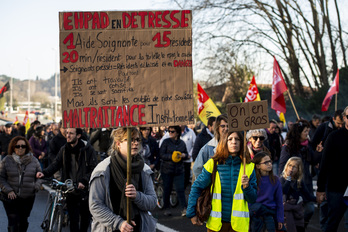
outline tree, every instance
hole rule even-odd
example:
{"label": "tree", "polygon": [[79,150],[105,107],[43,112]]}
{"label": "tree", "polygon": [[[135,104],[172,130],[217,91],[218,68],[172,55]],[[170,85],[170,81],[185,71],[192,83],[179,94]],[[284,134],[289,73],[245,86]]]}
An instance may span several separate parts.
{"label": "tree", "polygon": [[279,62],[287,65],[281,65],[285,80],[291,92],[295,92],[298,96],[305,97],[303,85],[308,85],[313,93],[322,88],[329,89],[329,76],[333,79],[338,67],[338,59],[342,65],[347,65],[344,41],[348,37],[343,32],[339,11],[339,6],[336,0],[330,5],[328,0],[310,0],[306,1],[288,0],[278,0],[274,1],[260,0],[198,0],[193,2],[183,2],[182,7],[193,9],[194,14],[195,42],[201,47],[212,47],[214,43],[223,44],[230,40],[234,47],[238,47],[238,56],[242,52],[250,55],[263,54],[262,59],[272,60],[271,56],[275,55]]}

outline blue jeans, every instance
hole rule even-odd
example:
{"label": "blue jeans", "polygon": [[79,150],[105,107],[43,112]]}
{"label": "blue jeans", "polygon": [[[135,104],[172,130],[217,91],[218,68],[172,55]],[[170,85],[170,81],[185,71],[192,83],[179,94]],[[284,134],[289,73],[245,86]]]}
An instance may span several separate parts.
{"label": "blue jeans", "polygon": [[306,228],[310,220],[314,213],[315,207],[314,208],[314,203],[312,202],[307,202],[305,203],[304,204],[304,218],[305,228]]}
{"label": "blue jeans", "polygon": [[347,205],[344,204],[343,197],[343,193],[333,192],[327,192],[326,194],[327,198],[328,210],[328,217],[326,222],[324,226],[324,231],[326,232],[337,231],[340,222],[343,216],[345,217],[345,226],[347,231],[348,229],[348,209]]}
{"label": "blue jeans", "polygon": [[187,207],[185,195],[184,182],[185,175],[184,173],[176,175],[172,174],[166,174],[162,172],[161,174],[163,182],[164,192],[163,201],[164,199],[164,204],[163,208],[165,209],[170,207],[170,196],[172,191],[173,185],[174,184],[175,185],[175,189],[177,193],[178,199],[182,208],[186,208]]}

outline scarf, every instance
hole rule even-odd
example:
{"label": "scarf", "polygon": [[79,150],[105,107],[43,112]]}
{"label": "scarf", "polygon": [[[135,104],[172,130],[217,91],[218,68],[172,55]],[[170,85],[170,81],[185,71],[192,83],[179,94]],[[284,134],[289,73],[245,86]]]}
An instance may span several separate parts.
{"label": "scarf", "polygon": [[13,152],[12,157],[17,164],[22,165],[22,164],[26,165],[31,162],[32,158],[32,154],[30,153],[28,153],[22,156],[20,156],[15,153],[14,154]]}
{"label": "scarf", "polygon": [[[127,198],[125,195],[125,190],[127,179],[127,162],[115,150],[111,155],[110,167],[112,178],[121,194],[121,199],[120,203],[119,212],[115,212],[123,218],[127,218]],[[138,154],[132,157],[131,171],[132,169],[132,184],[135,186],[136,190],[139,190],[140,181],[140,174],[144,166],[144,162],[141,156]],[[132,200],[131,205],[131,219],[134,219],[135,214],[136,215],[140,213]]]}

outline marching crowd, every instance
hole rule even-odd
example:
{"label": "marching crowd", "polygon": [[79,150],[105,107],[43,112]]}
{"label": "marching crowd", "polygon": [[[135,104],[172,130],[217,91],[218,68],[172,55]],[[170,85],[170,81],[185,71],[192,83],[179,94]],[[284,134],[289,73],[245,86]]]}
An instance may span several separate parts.
{"label": "marching crowd", "polygon": [[[310,121],[302,119],[295,122],[287,122],[287,129],[281,121],[270,120],[268,128],[251,130],[244,134],[237,131],[229,131],[227,114],[209,118],[206,126],[201,125],[131,128],[131,139],[127,138],[127,128],[103,128],[97,129],[63,128],[61,123],[44,125],[35,120],[26,134],[23,125],[8,123],[0,128],[0,149],[1,153],[0,174],[0,197],[8,217],[8,232],[27,232],[28,221],[35,199],[35,193],[40,190],[44,178],[53,177],[62,181],[73,179],[75,191],[67,196],[67,208],[70,220],[70,231],[85,232],[90,226],[92,231],[156,231],[156,221],[149,212],[157,206],[157,197],[153,186],[154,172],[159,170],[163,183],[163,215],[170,217],[173,213],[170,207],[170,196],[174,186],[181,208],[181,216],[190,218],[193,225],[206,225],[208,231],[291,231],[305,231],[312,218],[316,203],[320,209],[320,226],[323,231],[336,231],[343,216],[345,217],[345,227],[348,231],[348,216],[347,201],[348,181],[346,170],[348,159],[345,144],[348,138],[348,106],[343,110],[337,110],[332,117],[321,118],[314,115]],[[205,189],[209,189],[212,197],[207,204],[211,206],[205,214],[201,212],[202,195]],[[127,147],[130,142],[131,156],[132,182],[127,184]],[[127,224],[127,198],[131,199],[131,222]],[[188,201],[185,195],[185,189],[190,190]],[[313,179],[317,180],[317,186],[313,186]],[[248,142],[243,146],[244,136]]]}

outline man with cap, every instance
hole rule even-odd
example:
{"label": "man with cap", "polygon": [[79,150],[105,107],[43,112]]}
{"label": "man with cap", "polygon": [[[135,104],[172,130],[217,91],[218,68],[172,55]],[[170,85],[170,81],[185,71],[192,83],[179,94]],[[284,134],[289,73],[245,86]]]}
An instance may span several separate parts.
{"label": "man with cap", "polygon": [[9,122],[5,124],[5,126],[4,133],[0,134],[0,141],[1,159],[2,159],[7,155],[8,149],[9,144],[12,139],[13,138],[18,135],[16,133],[12,131],[12,123]]}

